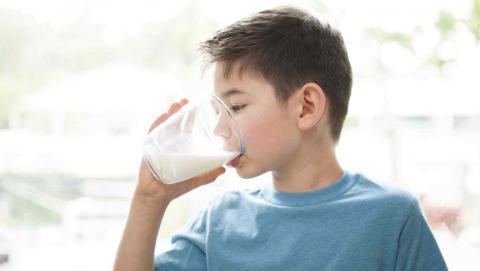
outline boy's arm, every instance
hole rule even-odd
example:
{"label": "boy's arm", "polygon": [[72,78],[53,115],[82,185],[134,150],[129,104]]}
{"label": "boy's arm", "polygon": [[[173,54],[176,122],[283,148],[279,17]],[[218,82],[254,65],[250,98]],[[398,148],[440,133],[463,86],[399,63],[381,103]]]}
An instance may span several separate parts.
{"label": "boy's arm", "polygon": [[[139,178],[131,204],[129,215],[117,253],[114,265],[114,271],[125,271],[129,270],[136,271],[150,271],[154,270],[154,252],[157,235],[164,214],[167,207],[171,201],[197,187],[214,181],[217,177],[225,172],[225,168],[221,167],[179,183],[168,185],[156,180],[150,172],[143,160],[140,165]],[[168,113],[162,115],[150,126],[150,131],[168,118],[172,114],[178,111],[181,107],[187,103],[187,100],[183,100],[179,103],[173,104]]]}
{"label": "boy's arm", "polygon": [[130,211],[117,254],[114,267],[114,271],[127,270],[153,270],[155,244],[158,232],[163,216],[168,205],[166,201],[162,203],[161,201],[157,202],[151,201],[138,195],[136,191],[131,204]]}

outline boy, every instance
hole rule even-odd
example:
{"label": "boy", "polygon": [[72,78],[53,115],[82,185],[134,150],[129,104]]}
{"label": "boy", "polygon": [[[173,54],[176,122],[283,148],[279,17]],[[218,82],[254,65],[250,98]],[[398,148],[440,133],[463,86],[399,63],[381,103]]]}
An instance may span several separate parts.
{"label": "boy", "polygon": [[[436,270],[448,270],[415,197],[400,190],[381,186],[360,175],[343,170],[336,159],[335,150],[348,109],[352,78],[351,68],[341,34],[305,12],[291,7],[283,7],[257,13],[218,32],[213,38],[202,43],[200,49],[215,66],[215,93],[233,110],[245,137],[246,153],[231,163],[240,177],[247,179],[268,172],[272,173],[271,185],[252,191],[233,191],[219,197],[179,232],[173,236],[171,249],[153,259],[155,241],[165,209],[172,200],[200,185],[211,182],[226,169],[220,168],[175,185],[165,185],[154,179],[142,161],[139,178],[125,231],[117,255],[115,270],[312,270]],[[188,102],[183,99],[155,121],[151,128],[162,122]]]}

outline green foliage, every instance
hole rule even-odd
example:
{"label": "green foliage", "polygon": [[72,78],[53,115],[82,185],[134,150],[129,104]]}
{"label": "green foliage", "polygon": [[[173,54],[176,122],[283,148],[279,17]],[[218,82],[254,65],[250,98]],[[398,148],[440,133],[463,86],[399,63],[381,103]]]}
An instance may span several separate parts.
{"label": "green foliage", "polygon": [[[57,199],[60,202],[66,202],[77,198],[81,196],[81,184],[80,180],[72,179],[71,177],[58,175],[58,176],[26,177],[16,177],[4,181],[14,182],[20,186],[25,194],[17,194],[2,190],[0,184],[0,196],[5,196],[10,206],[8,223],[18,225],[40,225],[60,223],[62,218],[60,213],[56,210],[49,209],[35,201],[35,196],[28,196],[28,193],[41,193]],[[26,184],[30,189],[24,189]],[[61,208],[60,205],[55,207]]]}
{"label": "green foliage", "polygon": [[404,48],[413,51],[412,42],[412,36],[413,35],[399,32],[388,32],[381,28],[366,28],[365,31],[369,36],[381,44],[389,42],[392,42],[397,43]]}
{"label": "green foliage", "polygon": [[3,79],[0,76],[0,129],[8,128],[8,114],[12,104],[15,100],[21,93],[20,89],[13,83]]}
{"label": "green foliage", "polygon": [[439,14],[436,22],[435,25],[441,36],[444,40],[449,34],[449,33],[453,31],[456,23],[457,21],[452,14],[446,11],[441,11]]}
{"label": "green foliage", "polygon": [[359,121],[358,117],[354,116],[348,115],[345,120],[344,127],[349,128],[354,128],[358,127],[359,123]]}
{"label": "green foliage", "polygon": [[328,8],[325,3],[321,2],[323,1],[314,0],[310,0],[309,3],[312,8],[315,12],[317,12],[321,14],[327,13],[328,9]]}
{"label": "green foliage", "polygon": [[449,35],[455,30],[455,26],[459,19],[455,18],[450,12],[442,10],[438,15],[435,26],[440,35],[440,39],[435,46],[433,52],[430,56],[425,62],[436,67],[440,71],[442,71],[446,64],[450,63],[454,61],[454,59],[445,59],[440,56],[438,52],[438,48],[449,39]]}
{"label": "green foliage", "polygon": [[[451,39],[451,33],[453,33],[457,24],[464,22],[477,41],[477,44],[480,40],[480,0],[472,0],[472,9],[469,19],[457,18],[449,12],[444,10],[440,11],[434,24],[440,38],[436,41],[432,41],[431,48],[432,53],[423,59],[420,59],[420,62],[425,64],[434,66],[441,72],[448,63],[455,61],[455,59],[444,59],[439,53],[439,49],[443,44]],[[418,56],[412,45],[413,41],[416,39],[419,32],[408,33],[396,32],[390,32],[378,27],[373,28],[367,28],[365,31],[369,37],[376,41],[381,45],[390,42],[396,43],[407,50]]]}
{"label": "green foliage", "polygon": [[35,204],[27,199],[19,197],[13,195],[9,195],[8,200],[11,206],[8,223],[15,225],[38,225],[57,224],[61,222],[61,215],[43,207]]}
{"label": "green foliage", "polygon": [[476,39],[477,43],[480,43],[480,0],[472,0],[472,8],[470,16],[466,22],[469,29]]}
{"label": "green foliage", "polygon": [[432,53],[428,59],[427,57],[426,63],[431,65],[435,67],[440,71],[442,71],[444,66],[449,63],[453,62],[453,59],[444,59],[441,57],[435,52],[433,54]]}

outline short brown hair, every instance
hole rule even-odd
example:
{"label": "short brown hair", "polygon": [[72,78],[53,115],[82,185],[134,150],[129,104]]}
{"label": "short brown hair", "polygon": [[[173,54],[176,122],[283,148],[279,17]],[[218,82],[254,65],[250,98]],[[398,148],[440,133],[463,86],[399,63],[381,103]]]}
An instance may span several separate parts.
{"label": "short brown hair", "polygon": [[294,91],[308,82],[314,82],[321,86],[327,97],[330,107],[330,124],[333,141],[338,142],[348,109],[352,83],[352,72],[348,56],[342,36],[339,32],[328,25],[321,23],[318,19],[306,12],[292,7],[280,7],[275,9],[265,10],[237,22],[215,33],[214,37],[201,43],[199,49],[206,58],[206,65],[216,62],[225,62],[224,76],[227,77],[234,63],[240,63],[240,72],[247,69],[257,72],[265,78],[274,87],[276,96],[278,100],[285,103]]}

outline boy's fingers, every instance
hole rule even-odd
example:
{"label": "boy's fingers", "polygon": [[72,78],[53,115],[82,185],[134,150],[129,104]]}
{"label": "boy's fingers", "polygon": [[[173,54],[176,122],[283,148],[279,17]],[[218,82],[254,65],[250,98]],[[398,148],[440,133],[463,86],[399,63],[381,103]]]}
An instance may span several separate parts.
{"label": "boy's fingers", "polygon": [[188,100],[184,98],[180,100],[180,101],[173,104],[171,106],[168,112],[168,114],[172,114],[178,111],[182,107],[188,103]]}
{"label": "boy's fingers", "polygon": [[160,124],[167,120],[169,116],[167,113],[164,113],[162,114],[154,121],[150,127],[148,132],[150,133],[152,130]]}
{"label": "boy's fingers", "polygon": [[159,116],[152,124],[149,129],[148,133],[149,133],[156,127],[165,121],[173,114],[177,112],[181,109],[181,107],[187,104],[188,102],[188,100],[184,98],[180,102],[172,104],[170,107],[170,108],[167,113],[164,113]]}
{"label": "boy's fingers", "polygon": [[178,111],[178,110],[183,106],[178,103],[174,103],[174,105],[173,103],[168,111],[169,116],[170,115]]}

